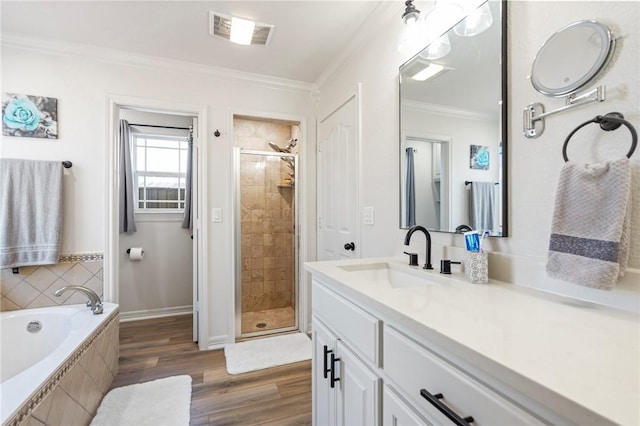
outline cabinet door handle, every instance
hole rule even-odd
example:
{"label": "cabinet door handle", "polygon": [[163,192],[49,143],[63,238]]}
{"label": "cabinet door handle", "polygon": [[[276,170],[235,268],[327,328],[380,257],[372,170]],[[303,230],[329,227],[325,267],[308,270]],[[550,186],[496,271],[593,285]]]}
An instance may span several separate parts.
{"label": "cabinet door handle", "polygon": [[328,354],[332,353],[333,351],[334,350],[329,350],[327,345],[324,345],[324,350],[323,348],[324,353],[323,372],[324,378],[327,379],[328,377],[328,373],[330,372],[330,368],[328,368]]}
{"label": "cabinet door handle", "polygon": [[355,242],[345,243],[344,248],[345,250],[349,250],[354,251],[355,249]]}
{"label": "cabinet door handle", "polygon": [[330,386],[331,388],[335,388],[335,382],[340,381],[340,377],[335,377],[335,367],[336,363],[340,361],[340,358],[336,358],[334,353],[331,353],[331,369],[330,374],[331,372],[330,379]]}
{"label": "cabinet door handle", "polygon": [[421,396],[424,398],[449,419],[458,426],[471,426],[468,424],[474,422],[474,418],[470,416],[462,418],[441,401],[439,401],[445,397],[440,393],[436,394],[432,394],[425,389],[421,389],[420,392]]}

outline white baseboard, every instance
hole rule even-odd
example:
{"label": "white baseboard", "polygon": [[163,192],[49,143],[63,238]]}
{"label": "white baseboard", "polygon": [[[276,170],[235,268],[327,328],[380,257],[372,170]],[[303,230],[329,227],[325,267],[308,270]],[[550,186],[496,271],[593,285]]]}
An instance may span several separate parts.
{"label": "white baseboard", "polygon": [[235,337],[226,335],[220,335],[216,336],[212,336],[208,339],[206,348],[209,350],[222,349],[228,344],[235,343]]}
{"label": "white baseboard", "polygon": [[158,318],[182,315],[191,314],[193,313],[192,305],[182,306],[143,310],[124,312],[120,311],[120,322],[125,322]]}

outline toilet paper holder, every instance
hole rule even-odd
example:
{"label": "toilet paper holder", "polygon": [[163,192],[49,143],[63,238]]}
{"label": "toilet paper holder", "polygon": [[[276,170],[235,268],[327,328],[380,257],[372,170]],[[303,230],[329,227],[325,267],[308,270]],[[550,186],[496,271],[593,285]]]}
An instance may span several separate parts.
{"label": "toilet paper holder", "polygon": [[[126,251],[127,254],[130,254],[131,250],[131,248],[128,248]],[[144,254],[144,250],[143,249],[142,254]]]}

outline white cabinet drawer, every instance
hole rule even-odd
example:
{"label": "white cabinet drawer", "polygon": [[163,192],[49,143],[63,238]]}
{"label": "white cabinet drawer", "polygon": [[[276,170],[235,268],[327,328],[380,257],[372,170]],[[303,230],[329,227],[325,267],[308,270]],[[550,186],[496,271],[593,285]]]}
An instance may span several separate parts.
{"label": "white cabinet drawer", "polygon": [[444,397],[437,400],[449,408],[462,418],[472,416],[474,426],[488,425],[497,426],[531,425],[542,424],[539,420],[519,408],[463,372],[444,361],[428,350],[389,326],[384,326],[384,371],[395,383],[401,392],[415,404],[416,409],[428,418],[440,419],[440,424],[451,424],[449,419],[431,403],[420,394],[423,388],[433,395],[440,394]]}
{"label": "white cabinet drawer", "polygon": [[359,356],[377,366],[378,360],[379,320],[337,294],[323,286],[319,281],[313,280],[312,292],[313,308],[313,313],[325,323],[340,338],[348,342],[350,348],[355,349]]}

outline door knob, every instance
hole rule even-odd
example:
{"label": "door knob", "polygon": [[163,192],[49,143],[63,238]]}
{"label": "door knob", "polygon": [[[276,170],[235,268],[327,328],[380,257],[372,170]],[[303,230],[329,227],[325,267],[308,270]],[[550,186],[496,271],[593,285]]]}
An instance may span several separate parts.
{"label": "door knob", "polygon": [[349,250],[353,251],[355,250],[355,246],[354,242],[350,242],[345,244],[344,247],[345,250]]}

